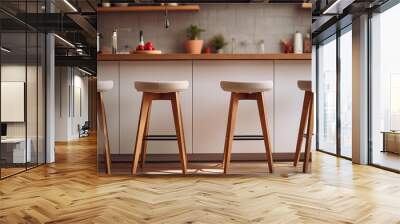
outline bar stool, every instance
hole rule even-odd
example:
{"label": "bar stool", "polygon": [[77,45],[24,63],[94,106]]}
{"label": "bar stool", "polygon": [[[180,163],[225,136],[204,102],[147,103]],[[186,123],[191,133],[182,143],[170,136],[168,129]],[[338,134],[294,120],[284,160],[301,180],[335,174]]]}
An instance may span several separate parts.
{"label": "bar stool", "polygon": [[[297,84],[300,90],[305,91],[302,111],[299,129],[296,147],[296,151],[294,161],[294,166],[296,167],[299,161],[300,157],[301,150],[303,142],[303,138],[306,138],[305,151],[304,161],[303,166],[303,171],[305,174],[308,170],[309,163],[311,151],[311,147],[312,139],[314,124],[314,109],[313,111],[314,103],[314,95],[312,91],[312,82],[307,80],[299,80]],[[307,124],[307,129],[305,134],[304,132]]]}
{"label": "bar stool", "polygon": [[98,114],[99,128],[102,130],[104,139],[104,146],[105,150],[104,154],[105,158],[105,162],[106,174],[111,174],[111,157],[109,141],[108,130],[106,115],[105,107],[104,105],[103,92],[109,91],[113,88],[114,82],[109,80],[110,81],[98,81],[97,84],[97,99],[98,103],[97,104],[98,108],[97,110]]}
{"label": "bar stool", "polygon": [[[143,167],[146,150],[146,142],[149,140],[157,140],[156,136],[148,135],[149,124],[149,120],[152,102],[154,100],[167,100],[171,101],[176,133],[176,138],[171,140],[177,140],[179,149],[182,170],[183,174],[186,174],[187,166],[187,159],[182,117],[182,112],[180,102],[180,92],[188,88],[189,84],[188,81],[165,81],[149,82],[137,81],[134,85],[137,91],[143,92],[142,100],[139,118],[136,140],[132,165],[132,174],[136,174],[140,155],[142,155],[142,165]],[[170,136],[157,136],[160,137],[172,137]]]}
{"label": "bar stool", "polygon": [[[223,90],[231,93],[227,128],[225,141],[224,156],[223,165],[224,169],[224,173],[227,173],[228,168],[230,164],[231,157],[232,141],[235,140],[264,140],[265,147],[266,151],[266,159],[268,163],[269,172],[273,173],[273,161],[272,156],[270,139],[268,127],[268,120],[267,111],[265,110],[263,92],[268,91],[273,89],[273,81],[245,82],[221,81],[220,85]],[[256,100],[257,102],[260,119],[263,135],[258,138],[254,138],[258,136],[250,136],[247,139],[246,136],[234,136],[234,132],[236,120],[237,111],[239,100]]]}

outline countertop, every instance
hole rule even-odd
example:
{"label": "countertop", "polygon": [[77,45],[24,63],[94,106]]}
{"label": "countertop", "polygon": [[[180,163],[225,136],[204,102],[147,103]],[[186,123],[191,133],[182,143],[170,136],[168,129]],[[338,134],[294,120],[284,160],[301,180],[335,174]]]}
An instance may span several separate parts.
{"label": "countertop", "polygon": [[281,53],[259,54],[194,54],[176,53],[159,54],[157,55],[145,54],[97,54],[97,61],[164,61],[187,60],[311,60],[312,57],[310,53],[300,54],[285,54]]}

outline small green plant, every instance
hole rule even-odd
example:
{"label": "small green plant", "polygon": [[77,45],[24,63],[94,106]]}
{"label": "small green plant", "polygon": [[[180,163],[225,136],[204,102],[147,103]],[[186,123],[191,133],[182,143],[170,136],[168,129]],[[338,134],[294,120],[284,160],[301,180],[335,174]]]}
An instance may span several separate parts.
{"label": "small green plant", "polygon": [[187,34],[187,38],[190,40],[196,40],[200,39],[200,36],[202,32],[205,32],[205,30],[195,25],[191,25],[187,28],[186,32]]}
{"label": "small green plant", "polygon": [[211,40],[210,43],[213,48],[218,51],[218,50],[222,49],[228,44],[225,40],[224,36],[221,34],[217,34],[219,35],[215,35]]}

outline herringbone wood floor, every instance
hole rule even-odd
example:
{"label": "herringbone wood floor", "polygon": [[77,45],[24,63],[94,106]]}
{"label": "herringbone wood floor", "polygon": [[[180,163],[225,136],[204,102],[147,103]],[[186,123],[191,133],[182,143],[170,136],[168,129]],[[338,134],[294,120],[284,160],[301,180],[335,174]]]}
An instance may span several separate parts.
{"label": "herringbone wood floor", "polygon": [[[83,141],[57,145],[57,163],[35,169],[0,182],[0,223],[173,223],[331,223],[400,223],[400,175],[366,166],[353,165],[348,161],[319,153],[314,153],[313,169],[312,174],[304,174],[293,172],[282,172],[287,164],[280,165],[277,169],[281,169],[280,174],[219,176],[152,176],[133,177],[127,176],[99,177],[96,172],[95,156],[96,152],[95,139],[88,138]],[[249,163],[244,165],[265,167],[265,164]]]}

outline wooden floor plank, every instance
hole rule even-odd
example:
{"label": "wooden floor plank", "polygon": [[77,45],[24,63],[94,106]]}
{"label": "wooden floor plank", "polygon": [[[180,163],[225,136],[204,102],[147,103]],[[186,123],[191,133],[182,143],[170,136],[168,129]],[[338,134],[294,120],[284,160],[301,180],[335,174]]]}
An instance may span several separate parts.
{"label": "wooden floor plank", "polygon": [[[353,165],[350,161],[340,159],[317,152],[313,153],[312,174],[301,174],[301,168],[295,170],[291,163],[276,164],[276,174],[265,173],[265,163],[234,163],[231,170],[242,169],[245,174],[235,175],[195,175],[185,176],[177,175],[137,176],[117,176],[103,177],[98,175],[96,169],[96,139],[91,137],[67,144],[57,144],[56,156],[57,162],[31,170],[13,177],[0,181],[0,223],[386,223],[400,223],[400,175],[368,166]],[[251,173],[252,169],[264,170],[264,174],[256,175]],[[196,164],[200,166],[208,164]]]}

